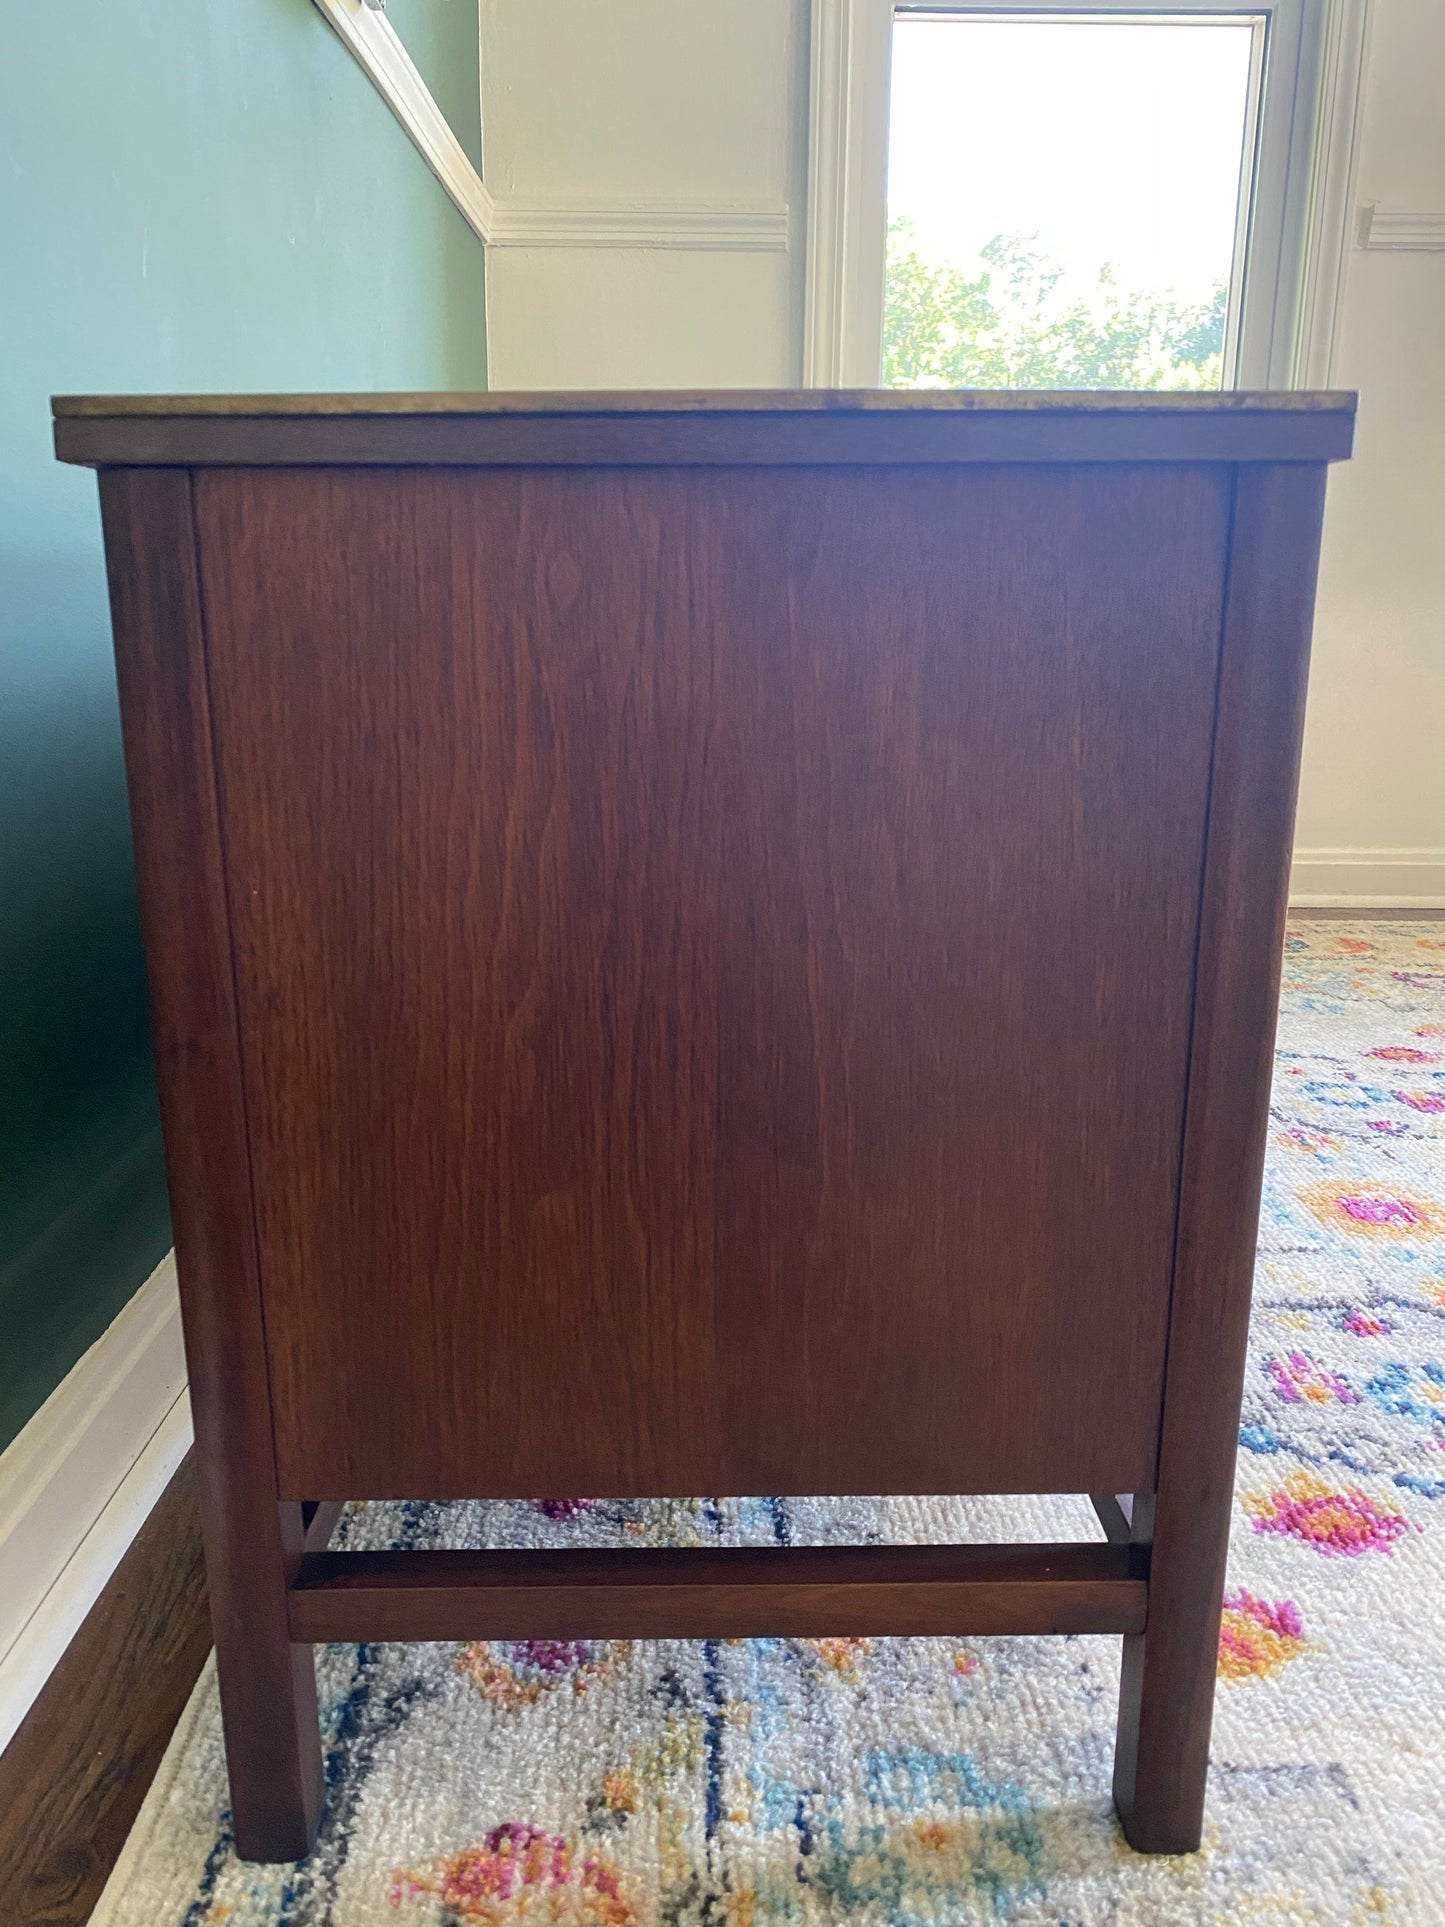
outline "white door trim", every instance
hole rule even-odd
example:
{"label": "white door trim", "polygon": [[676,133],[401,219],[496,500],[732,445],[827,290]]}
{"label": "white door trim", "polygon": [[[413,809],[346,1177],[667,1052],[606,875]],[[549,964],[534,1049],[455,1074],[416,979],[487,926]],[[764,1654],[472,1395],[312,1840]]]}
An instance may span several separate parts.
{"label": "white door trim", "polygon": [[1364,89],[1374,0],[1331,0],[1323,26],[1318,100],[1311,166],[1310,202],[1304,241],[1293,386],[1307,388],[1332,386],[1336,343],[1347,262],[1351,244]]}
{"label": "white door trim", "polygon": [[881,360],[883,292],[886,249],[886,155],[893,0],[812,0],[803,377],[805,386],[877,386]]}

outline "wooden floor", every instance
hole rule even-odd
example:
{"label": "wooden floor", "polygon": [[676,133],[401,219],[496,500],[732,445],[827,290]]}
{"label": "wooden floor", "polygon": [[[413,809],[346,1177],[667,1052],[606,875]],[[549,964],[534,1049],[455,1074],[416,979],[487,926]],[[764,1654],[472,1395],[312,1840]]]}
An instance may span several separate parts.
{"label": "wooden floor", "polygon": [[211,1645],[211,1636],[201,1548],[197,1479],[189,1453],[0,1760],[0,1927],[67,1927],[88,1921]]}

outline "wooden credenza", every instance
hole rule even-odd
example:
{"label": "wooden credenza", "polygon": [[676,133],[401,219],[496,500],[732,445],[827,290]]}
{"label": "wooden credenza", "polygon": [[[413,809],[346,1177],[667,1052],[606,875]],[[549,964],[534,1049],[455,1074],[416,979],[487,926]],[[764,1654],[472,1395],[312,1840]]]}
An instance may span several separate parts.
{"label": "wooden credenza", "polygon": [[[1190,1849],[1200,1832],[1324,467],[1350,450],[1352,396],[802,394],[61,400],[57,452],[98,467],[237,1839],[244,1856],[291,1859],[308,1850],[322,1794],[310,1642],[329,1639],[1119,1631],[1126,1642],[1115,1793],[1129,1841],[1146,1852]],[[1085,1546],[366,1555],[323,1550],[346,1498],[1088,1491],[1108,1537]]]}

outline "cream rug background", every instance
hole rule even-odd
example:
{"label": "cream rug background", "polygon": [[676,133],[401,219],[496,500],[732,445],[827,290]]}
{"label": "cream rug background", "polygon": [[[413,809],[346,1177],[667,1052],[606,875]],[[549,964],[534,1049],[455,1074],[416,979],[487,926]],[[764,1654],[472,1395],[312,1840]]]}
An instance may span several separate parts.
{"label": "cream rug background", "polygon": [[[1205,1846],[1187,1860],[1143,1860],[1124,1848],[1108,1804],[1119,1646],[1115,1639],[525,1643],[327,1648],[319,1657],[331,1789],[322,1839],[299,1869],[244,1866],[231,1853],[214,1676],[204,1674],[93,1921],[100,1927],[543,1927],[832,1927],[1006,1922],[1015,1927],[1445,1923],[1445,925],[1313,923],[1289,934]],[[650,1504],[367,1506],[346,1515],[338,1544],[534,1544],[1098,1536],[1086,1501],[693,1499]]]}

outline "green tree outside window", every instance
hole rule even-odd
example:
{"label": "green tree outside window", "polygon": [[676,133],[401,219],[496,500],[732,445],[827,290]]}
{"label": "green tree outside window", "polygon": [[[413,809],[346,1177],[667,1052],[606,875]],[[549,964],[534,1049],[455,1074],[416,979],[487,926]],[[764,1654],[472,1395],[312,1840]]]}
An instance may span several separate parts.
{"label": "green tree outside window", "polygon": [[1088,297],[1069,299],[1058,294],[1064,271],[1020,237],[997,236],[982,249],[979,272],[928,261],[917,251],[908,222],[896,221],[890,225],[883,337],[883,382],[894,387],[1101,389],[1219,389],[1228,291],[1220,284],[1207,301],[1192,306],[1174,296],[1122,289],[1106,263]]}

